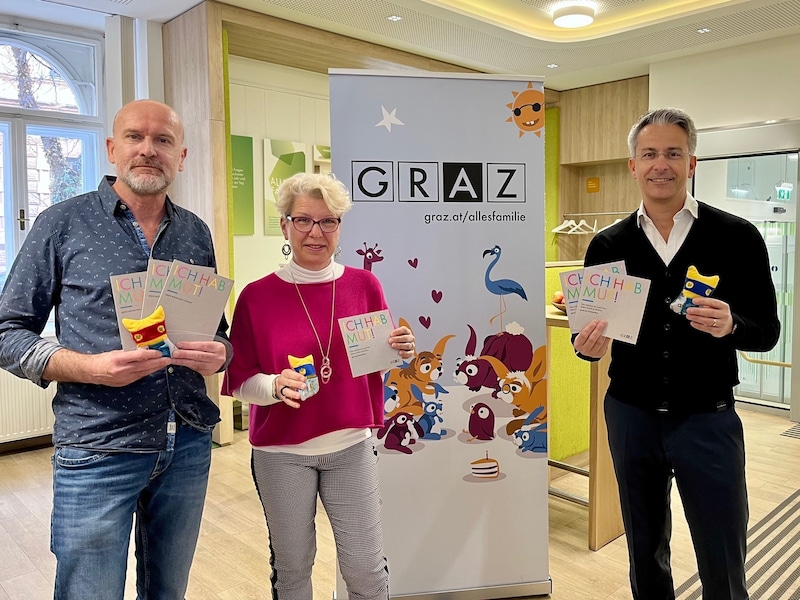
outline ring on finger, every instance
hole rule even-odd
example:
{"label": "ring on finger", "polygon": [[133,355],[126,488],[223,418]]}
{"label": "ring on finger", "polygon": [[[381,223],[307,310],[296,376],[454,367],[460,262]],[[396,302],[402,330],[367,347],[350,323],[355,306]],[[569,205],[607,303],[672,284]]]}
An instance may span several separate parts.
{"label": "ring on finger", "polygon": [[713,318],[712,328],[716,328],[717,326],[717,322],[716,318]]}
{"label": "ring on finger", "polygon": [[291,389],[290,386],[286,385],[285,385],[281,387],[279,391],[279,395],[282,397],[285,397],[284,393],[283,393],[285,389]]}

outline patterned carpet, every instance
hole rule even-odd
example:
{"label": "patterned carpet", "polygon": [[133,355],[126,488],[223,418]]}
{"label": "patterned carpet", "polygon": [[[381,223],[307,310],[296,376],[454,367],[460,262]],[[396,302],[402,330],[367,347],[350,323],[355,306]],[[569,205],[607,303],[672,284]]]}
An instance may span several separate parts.
{"label": "patterned carpet", "polygon": [[788,430],[782,433],[781,435],[800,439],[800,424],[796,424]]}
{"label": "patterned carpet", "polygon": [[[800,489],[778,506],[748,531],[748,558],[746,566],[748,588],[751,600],[800,600]],[[682,600],[700,600],[702,594],[698,575],[696,573],[676,589],[676,597]]]}

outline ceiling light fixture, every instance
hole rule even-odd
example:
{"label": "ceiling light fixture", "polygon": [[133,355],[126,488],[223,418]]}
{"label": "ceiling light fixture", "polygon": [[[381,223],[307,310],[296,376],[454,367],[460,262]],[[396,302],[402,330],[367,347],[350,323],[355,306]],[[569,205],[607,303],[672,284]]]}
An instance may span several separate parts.
{"label": "ceiling light fixture", "polygon": [[559,65],[554,63],[552,63],[547,65],[547,68],[554,69],[559,67]]}
{"label": "ceiling light fixture", "polygon": [[553,22],[557,27],[568,28],[578,28],[590,25],[594,20],[595,10],[592,6],[585,4],[574,4],[572,5],[567,5],[556,8],[553,12]]}
{"label": "ceiling light fixture", "polygon": [[711,30],[708,28],[704,27],[697,30],[697,32],[701,34],[709,33]]}
{"label": "ceiling light fixture", "polygon": [[402,20],[402,17],[397,15],[392,15],[386,18],[389,20],[393,22],[398,22]]}

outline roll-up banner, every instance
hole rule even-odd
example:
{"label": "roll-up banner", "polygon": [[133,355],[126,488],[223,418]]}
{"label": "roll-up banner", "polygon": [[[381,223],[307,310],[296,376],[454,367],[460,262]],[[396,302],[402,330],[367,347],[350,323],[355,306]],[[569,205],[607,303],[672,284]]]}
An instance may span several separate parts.
{"label": "roll-up banner", "polygon": [[[385,425],[374,434],[380,474],[385,553],[388,559],[392,598],[504,598],[551,593],[548,563],[547,377],[544,296],[544,93],[541,79],[515,76],[394,73],[330,70],[332,171],[350,190],[354,208],[343,217],[340,263],[369,270],[381,280],[395,324],[408,324],[416,336],[417,356],[384,374]],[[345,598],[347,590],[339,577],[336,597]]]}

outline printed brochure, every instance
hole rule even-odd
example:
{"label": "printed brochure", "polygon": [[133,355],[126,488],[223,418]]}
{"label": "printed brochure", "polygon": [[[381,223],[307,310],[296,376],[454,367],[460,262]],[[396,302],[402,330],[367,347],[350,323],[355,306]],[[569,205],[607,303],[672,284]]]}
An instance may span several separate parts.
{"label": "printed brochure", "polygon": [[637,342],[650,285],[650,280],[627,275],[623,264],[613,262],[566,272],[560,274],[570,328],[573,333],[579,332],[591,321],[595,319],[605,320],[608,324],[604,333],[605,337],[632,344]]}
{"label": "printed brochure", "polygon": [[395,328],[389,310],[380,311],[341,318],[338,320],[348,356],[353,377],[384,370],[401,365],[403,361],[398,352],[389,345],[388,340],[391,333]]}

